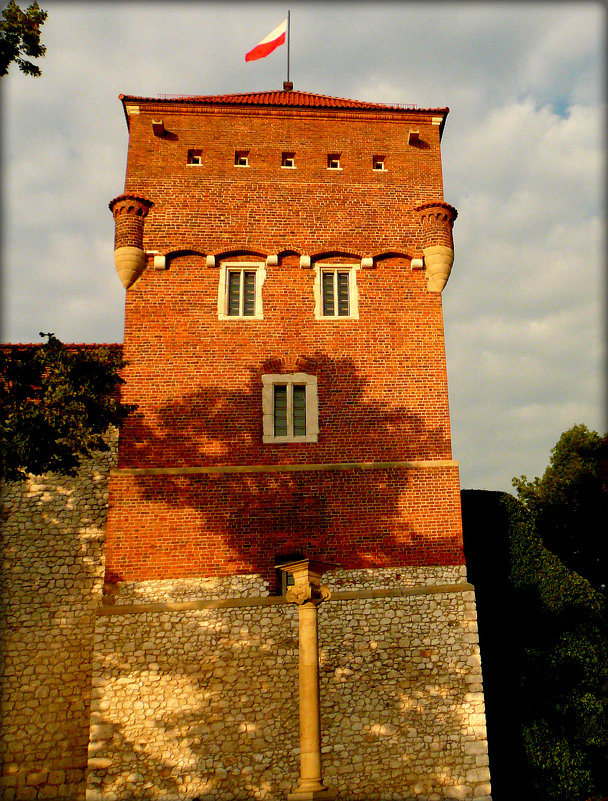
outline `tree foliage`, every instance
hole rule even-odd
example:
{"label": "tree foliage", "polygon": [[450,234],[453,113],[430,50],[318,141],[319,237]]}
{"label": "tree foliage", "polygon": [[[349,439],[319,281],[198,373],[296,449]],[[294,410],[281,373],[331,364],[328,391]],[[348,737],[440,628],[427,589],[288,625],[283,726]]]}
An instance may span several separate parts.
{"label": "tree foliage", "polygon": [[[539,801],[585,801],[593,792],[608,793],[608,633],[605,596],[586,577],[572,570],[574,534],[591,521],[584,503],[598,505],[594,493],[603,494],[601,483],[596,482],[597,452],[601,438],[583,426],[576,426],[562,436],[552,452],[551,463],[542,478],[529,483],[525,476],[514,480],[520,497],[507,496],[505,500],[510,522],[509,538],[513,613],[517,621],[517,661],[520,681],[519,712],[522,741],[527,757],[531,784]],[[548,541],[562,550],[563,557],[547,546]],[[592,556],[592,544],[589,540],[588,558]]]}
{"label": "tree foliage", "polygon": [[524,476],[513,479],[518,497],[534,516],[536,529],[544,545],[559,557],[571,569],[583,576],[596,587],[606,592],[608,580],[608,494],[602,486],[602,461],[608,457],[608,435],[602,436],[580,424],[564,432],[551,452],[550,462],[542,477],[530,481]]}
{"label": "tree foliage", "polygon": [[71,348],[63,344],[52,334],[40,334],[48,340],[40,346],[0,350],[0,478],[7,480],[23,480],[28,473],[39,474],[47,472],[74,475],[82,459],[97,451],[107,451],[109,447],[104,436],[109,427],[119,425],[134,407],[120,403],[118,390],[123,381],[119,373],[124,364],[121,354],[108,347],[86,348]]}
{"label": "tree foliage", "polygon": [[38,6],[37,2],[32,3],[24,12],[17,4],[15,0],[11,0],[2,12],[0,23],[0,77],[6,75],[11,64],[15,62],[21,71],[36,78],[42,74],[40,68],[25,57],[38,58],[45,56],[46,48],[40,41],[40,29],[47,17],[47,13]]}

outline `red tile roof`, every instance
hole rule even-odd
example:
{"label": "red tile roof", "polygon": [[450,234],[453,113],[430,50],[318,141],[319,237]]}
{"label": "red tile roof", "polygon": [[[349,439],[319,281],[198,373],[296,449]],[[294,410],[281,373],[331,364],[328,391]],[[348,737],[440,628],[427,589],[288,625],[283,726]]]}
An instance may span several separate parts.
{"label": "red tile roof", "polygon": [[220,105],[249,105],[266,106],[342,108],[381,111],[407,111],[430,112],[446,115],[449,111],[448,107],[436,108],[419,108],[412,104],[401,104],[375,103],[329,96],[296,90],[288,91],[273,90],[273,91],[201,96],[175,95],[162,94],[156,97],[142,97],[120,94],[120,99],[124,102],[160,102]]}
{"label": "red tile roof", "polygon": [[[121,343],[63,343],[70,351],[85,350],[90,350],[100,348],[108,348],[112,350],[121,350],[123,346]],[[39,342],[34,343],[0,343],[0,351],[8,355],[12,352],[25,351],[41,348],[45,343]]]}

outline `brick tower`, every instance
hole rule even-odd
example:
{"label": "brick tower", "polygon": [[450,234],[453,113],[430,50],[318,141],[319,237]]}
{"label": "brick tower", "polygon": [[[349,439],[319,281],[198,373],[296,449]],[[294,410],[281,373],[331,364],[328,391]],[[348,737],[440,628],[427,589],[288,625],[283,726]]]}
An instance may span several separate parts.
{"label": "brick tower", "polygon": [[[98,624],[89,768],[89,798],[280,799],[489,799],[485,720],[472,588],[466,581],[461,530],[458,469],[451,452],[441,295],[452,266],[454,208],[443,200],[440,141],[448,109],[366,103],[290,90],[281,91],[215,96],[148,98],[121,96],[130,135],[125,192],[109,204],[116,221],[115,262],[126,291],[124,355],[127,361],[125,401],[138,404],[121,433],[118,466],[111,474],[106,556],[106,593]],[[313,674],[320,676],[320,715],[306,706],[319,690],[307,690],[303,664],[305,613],[319,630]],[[306,726],[313,717],[321,726],[307,746]]]}

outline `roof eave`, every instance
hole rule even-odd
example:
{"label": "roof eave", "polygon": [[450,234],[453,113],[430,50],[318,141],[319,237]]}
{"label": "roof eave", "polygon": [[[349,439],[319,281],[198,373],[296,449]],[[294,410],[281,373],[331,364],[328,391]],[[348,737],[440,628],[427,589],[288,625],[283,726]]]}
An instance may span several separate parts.
{"label": "roof eave", "polygon": [[[317,105],[313,104],[260,102],[253,101],[249,102],[241,100],[230,101],[231,95],[199,96],[193,95],[176,95],[168,97],[148,97],[120,94],[119,98],[122,103],[128,127],[129,121],[126,109],[127,103],[170,105],[184,103],[191,103],[195,105],[233,108],[238,107],[282,109],[312,109],[356,111],[364,112],[416,114],[415,113],[442,115],[441,134],[449,109],[448,107],[432,108],[420,108],[409,104],[397,105],[374,103],[367,104],[363,101],[350,101],[345,98],[336,98],[320,95],[324,99],[340,101],[334,105],[329,103]],[[267,92],[246,93],[254,95],[270,94]],[[243,98],[242,93],[233,96]],[[353,102],[352,107],[346,104]]]}

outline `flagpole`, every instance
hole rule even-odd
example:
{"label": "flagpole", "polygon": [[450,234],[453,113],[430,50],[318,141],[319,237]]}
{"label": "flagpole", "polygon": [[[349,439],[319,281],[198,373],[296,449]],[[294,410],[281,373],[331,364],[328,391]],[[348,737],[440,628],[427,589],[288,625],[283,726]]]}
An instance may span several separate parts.
{"label": "flagpole", "polygon": [[290,80],[290,69],[289,71],[290,63],[290,10],[288,10],[287,23],[287,84]]}

